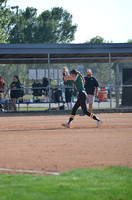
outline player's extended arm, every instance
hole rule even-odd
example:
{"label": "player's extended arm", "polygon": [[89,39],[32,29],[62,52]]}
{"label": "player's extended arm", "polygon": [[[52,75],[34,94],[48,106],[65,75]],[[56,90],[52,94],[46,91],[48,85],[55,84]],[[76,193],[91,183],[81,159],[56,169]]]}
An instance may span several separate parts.
{"label": "player's extended arm", "polygon": [[72,77],[70,76],[67,77],[66,75],[64,78],[64,80],[69,80],[76,81],[77,80],[77,76]]}
{"label": "player's extended arm", "polygon": [[65,71],[66,76],[69,77],[70,77],[70,74],[69,76],[68,71]]}

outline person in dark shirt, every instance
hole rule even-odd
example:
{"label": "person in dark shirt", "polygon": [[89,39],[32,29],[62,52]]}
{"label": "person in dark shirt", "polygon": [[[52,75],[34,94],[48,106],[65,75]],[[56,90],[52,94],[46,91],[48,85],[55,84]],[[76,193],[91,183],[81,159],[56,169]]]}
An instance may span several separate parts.
{"label": "person in dark shirt", "polygon": [[71,81],[64,81],[65,89],[65,97],[68,109],[68,110],[72,110],[73,106],[72,99],[72,88],[68,88],[68,87],[72,87],[72,85],[73,85]]}
{"label": "person in dark shirt", "polygon": [[89,112],[92,112],[93,105],[94,99],[94,95],[95,97],[98,96],[98,90],[99,84],[97,80],[92,76],[92,72],[91,69],[88,69],[87,72],[87,76],[85,78],[85,89],[88,96],[87,99],[87,103],[89,103]]}
{"label": "person in dark shirt", "polygon": [[[20,90],[17,89],[20,88],[21,88],[21,84],[19,80],[18,76],[15,75],[13,78],[13,82],[10,84],[10,88],[8,89],[11,89],[10,95],[11,99],[11,101],[14,111],[17,111],[17,107],[16,104],[17,98],[21,97],[20,96]],[[8,93],[8,90],[7,91]]]}

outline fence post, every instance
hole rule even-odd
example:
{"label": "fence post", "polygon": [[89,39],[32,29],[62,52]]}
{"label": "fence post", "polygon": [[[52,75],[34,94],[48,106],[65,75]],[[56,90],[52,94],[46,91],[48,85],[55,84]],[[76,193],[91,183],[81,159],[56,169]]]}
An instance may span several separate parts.
{"label": "fence post", "polygon": [[19,78],[19,64],[17,64],[17,75]]}
{"label": "fence post", "polygon": [[49,110],[51,110],[51,87],[50,74],[50,54],[48,54],[48,73],[49,87]]}
{"label": "fence post", "polygon": [[116,94],[116,108],[119,108],[119,63],[117,63],[116,66],[116,92],[115,90]]}
{"label": "fence post", "polygon": [[110,91],[110,110],[112,107],[112,91],[111,88],[112,90],[111,85],[111,53],[109,53],[109,77]]}

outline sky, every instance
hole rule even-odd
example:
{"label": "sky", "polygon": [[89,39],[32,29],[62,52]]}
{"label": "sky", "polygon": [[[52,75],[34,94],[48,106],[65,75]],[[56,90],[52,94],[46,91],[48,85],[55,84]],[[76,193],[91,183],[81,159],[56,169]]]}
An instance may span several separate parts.
{"label": "sky", "polygon": [[73,24],[77,24],[78,26],[77,30],[75,34],[75,38],[73,42],[71,43],[83,43],[90,40],[92,38],[96,36],[101,36],[107,41],[105,42],[123,43],[128,41],[128,39],[132,39],[132,0],[8,0],[8,5],[13,6],[14,6],[18,5],[20,9],[24,10],[27,7],[33,7],[37,9],[38,16],[41,13],[46,10],[50,10],[54,7],[63,7],[63,9],[68,11],[73,17]]}

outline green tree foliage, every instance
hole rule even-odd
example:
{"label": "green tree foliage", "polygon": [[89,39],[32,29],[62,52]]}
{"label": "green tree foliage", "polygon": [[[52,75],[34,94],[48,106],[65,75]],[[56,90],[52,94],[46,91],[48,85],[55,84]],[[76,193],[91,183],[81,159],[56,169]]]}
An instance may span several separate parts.
{"label": "green tree foliage", "polygon": [[[85,69],[89,69],[90,68],[92,70],[93,74],[93,76],[95,76],[99,82],[100,84],[104,84],[108,85],[109,83],[109,64],[107,63],[94,63],[90,64],[86,64],[84,65],[85,67]],[[96,36],[92,38],[88,41],[85,43],[96,44],[106,43],[105,39],[103,37],[99,36]],[[111,73],[111,79],[114,84],[115,79],[115,75],[114,72],[115,68],[113,67],[112,66]],[[86,71],[85,72],[86,74]]]}
{"label": "green tree foliage", "polygon": [[36,32],[35,37],[36,41],[34,42],[39,43],[65,43],[70,42],[74,39],[74,35],[77,29],[77,25],[72,25],[72,15],[62,8],[56,7],[49,11],[45,11],[36,19],[38,20]]}
{"label": "green tree foliage", "polygon": [[[0,75],[3,79],[4,77],[5,85],[6,87],[10,87],[9,86],[13,80],[14,75],[17,75],[17,65],[15,64],[11,64],[9,65],[5,64],[1,64],[0,67]],[[28,78],[28,74],[29,66],[25,64],[21,64],[20,66],[19,64],[19,77],[22,84],[24,83],[25,85],[25,80],[29,79]]]}
{"label": "green tree foliage", "polygon": [[85,43],[92,43],[90,44],[95,43],[106,43],[105,39],[103,37],[99,36],[96,36],[92,38],[88,41]]}
{"label": "green tree foliage", "polygon": [[18,15],[16,11],[16,15],[14,12],[14,16],[13,16],[11,21],[12,27],[11,32],[10,30],[10,35],[9,39],[10,43],[34,43],[34,34],[36,29],[37,13],[37,9],[33,8],[27,7],[25,11],[19,10]]}
{"label": "green tree foliage", "polygon": [[[109,64],[107,63],[93,63],[91,64],[86,64],[86,69],[90,69],[89,68],[92,70],[93,76],[95,76],[99,82],[101,86],[101,84],[109,85]],[[111,71],[111,78],[113,84],[115,82],[115,78],[114,69],[112,66]]]}
{"label": "green tree foliage", "polygon": [[10,24],[12,13],[11,13],[9,8],[8,8],[6,4],[7,2],[7,0],[1,0],[0,3],[0,43],[6,43],[8,40],[9,34],[9,30]]}
{"label": "green tree foliage", "polygon": [[16,13],[13,18],[12,16],[12,22],[11,20],[12,25],[12,29],[10,33],[10,38],[9,36],[10,43],[64,43],[72,41],[74,39],[74,35],[77,28],[77,25],[72,25],[72,15],[62,8],[56,7],[51,10],[51,11],[47,10],[42,13],[37,17],[37,10],[34,8],[27,7],[25,11],[19,10],[18,15]]}
{"label": "green tree foliage", "polygon": [[131,43],[132,43],[132,39],[130,39],[126,42]]}

